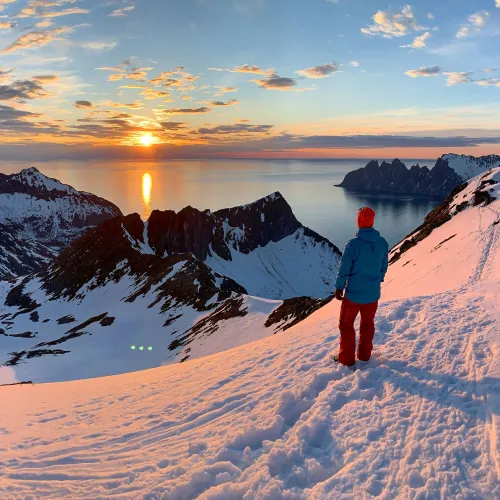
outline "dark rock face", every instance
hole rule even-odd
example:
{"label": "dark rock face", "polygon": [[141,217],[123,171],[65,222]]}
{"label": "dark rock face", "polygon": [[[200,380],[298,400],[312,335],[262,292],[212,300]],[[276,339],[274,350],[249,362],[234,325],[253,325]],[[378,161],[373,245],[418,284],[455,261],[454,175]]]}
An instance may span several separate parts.
{"label": "dark rock face", "polygon": [[289,205],[280,193],[276,193],[249,205],[240,207],[220,210],[214,213],[207,211],[202,212],[189,206],[178,213],[171,211],[154,211],[149,220],[147,230],[149,244],[157,255],[191,253],[203,262],[213,251],[224,260],[231,260],[230,247],[244,254],[252,251],[271,242],[276,242],[292,234],[302,226],[295,217]]}
{"label": "dark rock face", "polygon": [[254,203],[245,206],[217,211],[214,215],[218,221],[218,226],[223,228],[225,223],[232,227],[241,229],[244,235],[242,239],[235,235],[226,235],[226,242],[242,253],[248,253],[260,246],[264,246],[271,242],[277,242],[295,232],[302,226],[295,217],[290,206],[279,192],[277,192]]}
{"label": "dark rock face", "polygon": [[333,295],[325,299],[315,299],[308,297],[299,297],[285,300],[281,306],[277,308],[274,312],[270,314],[265,324],[267,328],[274,326],[276,333],[287,330],[304,320],[313,313],[326,305],[332,301],[334,297]]}
{"label": "dark rock face", "polygon": [[[104,286],[109,282],[117,282],[126,274],[135,278],[140,285],[135,294],[126,299],[131,302],[159,284],[173,269],[178,264],[185,263],[173,276],[160,287],[162,291],[158,300],[170,297],[169,301],[176,299],[187,305],[191,305],[201,310],[216,292],[227,298],[232,293],[246,293],[245,289],[232,280],[214,273],[202,262],[189,253],[183,253],[161,256],[140,253],[132,246],[129,236],[143,243],[144,224],[137,213],[126,217],[117,217],[89,231],[60,254],[49,267],[38,274],[48,294],[55,298],[65,297],[71,300],[75,298],[78,291],[87,285],[89,290]],[[11,293],[15,297],[22,296],[22,291],[15,287]],[[197,279],[200,284],[199,290],[193,285]],[[168,309],[168,304],[163,305]]]}
{"label": "dark rock face", "polygon": [[383,162],[379,165],[378,161],[371,161],[363,168],[348,173],[342,182],[338,187],[360,191],[441,196],[446,196],[452,190],[463,182],[460,176],[455,173],[453,169],[448,166],[448,161],[439,158],[432,170],[415,164],[409,169],[398,159],[393,160],[392,163]]}
{"label": "dark rock face", "polygon": [[[244,300],[242,296],[226,300],[210,314],[198,322],[191,328],[185,332],[178,338],[173,341],[170,345],[169,350],[173,351],[181,347],[187,346],[196,338],[200,336],[208,337],[217,331],[222,322],[239,317],[244,317],[248,314],[248,310],[244,304]],[[180,361],[182,362],[186,361],[190,358],[189,354]]]}

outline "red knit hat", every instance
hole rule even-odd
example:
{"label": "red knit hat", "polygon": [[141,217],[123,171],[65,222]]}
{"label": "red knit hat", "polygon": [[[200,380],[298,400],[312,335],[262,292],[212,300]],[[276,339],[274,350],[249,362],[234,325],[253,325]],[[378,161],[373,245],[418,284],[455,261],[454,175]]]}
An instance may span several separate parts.
{"label": "red knit hat", "polygon": [[374,210],[368,207],[362,207],[358,212],[357,218],[357,222],[358,228],[369,228],[373,227],[375,219],[375,214]]}

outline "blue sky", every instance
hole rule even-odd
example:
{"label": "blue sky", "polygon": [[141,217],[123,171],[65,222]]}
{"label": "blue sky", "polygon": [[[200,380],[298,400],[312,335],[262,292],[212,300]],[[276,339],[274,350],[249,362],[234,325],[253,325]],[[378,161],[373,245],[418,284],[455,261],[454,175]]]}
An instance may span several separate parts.
{"label": "blue sky", "polygon": [[450,1],[391,4],[369,0],[101,0],[0,0],[0,152],[5,158],[118,157],[435,157],[449,151],[477,154],[500,153],[500,58],[497,47],[500,40],[500,0]]}

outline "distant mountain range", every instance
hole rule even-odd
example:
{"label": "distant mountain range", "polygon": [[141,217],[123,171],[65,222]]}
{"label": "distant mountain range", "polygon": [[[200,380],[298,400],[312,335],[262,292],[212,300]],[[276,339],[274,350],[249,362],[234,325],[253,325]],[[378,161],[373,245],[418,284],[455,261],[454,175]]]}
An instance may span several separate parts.
{"label": "distant mountain range", "polygon": [[0,362],[13,367],[22,379],[52,381],[114,374],[159,366],[165,362],[182,361],[227,349],[287,329],[330,301],[341,253],[334,245],[298,222],[287,202],[280,193],[275,193],[252,204],[213,212],[188,207],[177,213],[170,211],[154,211],[145,223],[137,214],[115,217],[88,231],[65,249],[46,267],[12,283],[3,283],[0,310]]}
{"label": "distant mountain range", "polygon": [[409,168],[397,158],[390,163],[384,161],[379,165],[378,161],[371,161],[363,168],[348,173],[338,187],[359,191],[372,192],[380,192],[404,194],[416,194],[442,196],[446,196],[455,188],[471,178],[495,167],[500,166],[500,156],[494,155],[479,157],[451,154],[446,154],[437,160],[435,166],[431,169],[417,165],[413,165]]}
{"label": "distant mountain range", "polygon": [[12,175],[0,174],[0,278],[9,278],[24,275],[39,269],[57,255],[59,251],[90,228],[114,217],[122,215],[120,209],[110,202],[89,193],[78,191],[71,187],[44,175],[33,167]]}

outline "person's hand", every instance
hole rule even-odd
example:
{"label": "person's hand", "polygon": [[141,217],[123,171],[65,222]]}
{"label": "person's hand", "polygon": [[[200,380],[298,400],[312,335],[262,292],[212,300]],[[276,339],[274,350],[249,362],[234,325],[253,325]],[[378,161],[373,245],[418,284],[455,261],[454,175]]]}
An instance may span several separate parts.
{"label": "person's hand", "polygon": [[336,289],[335,293],[335,297],[337,300],[342,301],[343,299],[344,294],[343,290]]}

